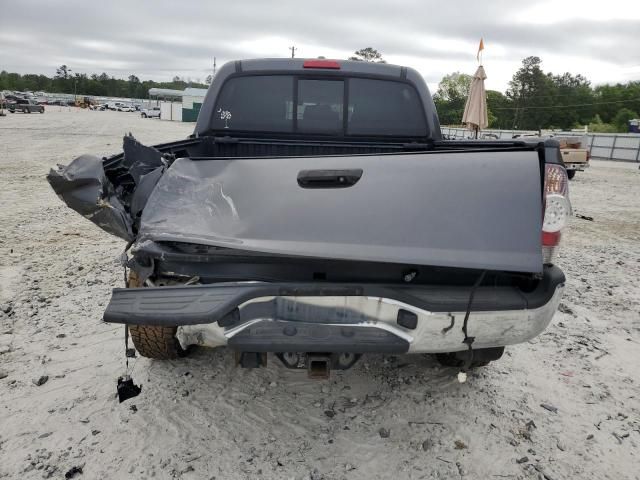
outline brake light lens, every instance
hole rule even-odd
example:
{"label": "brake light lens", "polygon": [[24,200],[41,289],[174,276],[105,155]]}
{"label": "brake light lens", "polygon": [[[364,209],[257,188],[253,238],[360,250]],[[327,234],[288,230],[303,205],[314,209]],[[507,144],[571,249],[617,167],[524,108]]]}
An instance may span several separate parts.
{"label": "brake light lens", "polygon": [[554,164],[545,166],[544,205],[544,217],[542,229],[542,246],[543,260],[545,264],[552,263],[557,248],[560,242],[561,236],[561,231],[567,224],[572,212],[568,194],[568,179],[566,170],[563,166]]}
{"label": "brake light lens", "polygon": [[543,227],[543,232],[550,233],[556,233],[561,231],[566,225],[571,212],[571,207],[567,197],[559,194],[546,194],[545,209]]}
{"label": "brake light lens", "polygon": [[554,194],[567,195],[568,191],[568,178],[566,173],[566,169],[562,166],[557,164],[547,164],[545,167],[545,194]]}
{"label": "brake light lens", "polygon": [[340,69],[341,67],[337,61],[333,60],[315,59],[317,60],[305,60],[303,64],[303,68],[329,69]]}

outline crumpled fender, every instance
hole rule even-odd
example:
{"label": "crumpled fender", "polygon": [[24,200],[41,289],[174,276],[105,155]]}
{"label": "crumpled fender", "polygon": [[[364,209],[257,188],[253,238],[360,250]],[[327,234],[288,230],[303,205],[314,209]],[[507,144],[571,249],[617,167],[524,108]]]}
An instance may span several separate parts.
{"label": "crumpled fender", "polygon": [[56,169],[51,169],[47,177],[48,182],[59,197],[70,207],[109,233],[129,241],[133,240],[132,222],[124,207],[116,195],[112,185],[106,177],[103,166],[103,159],[93,155],[82,155],[74,160],[67,166],[60,166]]}
{"label": "crumpled fender", "polygon": [[130,134],[123,137],[123,154],[104,159],[93,155],[83,155],[75,159],[67,166],[58,165],[58,169],[52,169],[47,176],[48,181],[58,196],[71,208],[90,220],[104,230],[129,242],[135,239],[140,216],[150,195],[169,163],[158,149],[143,145]]}

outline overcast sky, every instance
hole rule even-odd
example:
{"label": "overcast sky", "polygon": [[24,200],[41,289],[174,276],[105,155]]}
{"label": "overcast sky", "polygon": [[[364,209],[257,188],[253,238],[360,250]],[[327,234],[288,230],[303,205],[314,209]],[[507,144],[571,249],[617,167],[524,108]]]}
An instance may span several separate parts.
{"label": "overcast sky", "polygon": [[297,45],[297,57],[347,58],[355,49],[371,46],[379,50],[388,62],[417,67],[433,90],[443,75],[455,71],[473,73],[476,65],[475,55],[480,37],[485,40],[484,65],[488,75],[487,88],[503,91],[524,57],[534,55],[541,57],[545,71],[582,73],[595,84],[640,80],[640,0],[579,1],[458,0],[454,1],[398,0],[381,2],[373,0],[234,0],[186,0],[182,2],[162,0],[109,0],[98,2],[90,0],[0,0],[0,68],[12,72],[54,74],[57,66],[66,63],[74,72],[91,73],[106,72],[122,79],[133,73],[142,79],[169,80],[176,75],[202,81],[211,72],[213,57],[217,57],[218,67],[227,60],[256,57],[283,57],[291,55],[288,46]]}

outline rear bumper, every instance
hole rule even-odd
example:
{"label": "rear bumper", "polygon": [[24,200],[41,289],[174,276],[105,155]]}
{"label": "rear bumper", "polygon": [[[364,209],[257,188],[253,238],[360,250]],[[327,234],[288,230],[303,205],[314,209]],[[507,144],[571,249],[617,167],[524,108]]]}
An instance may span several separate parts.
{"label": "rear bumper", "polygon": [[[106,322],[151,325],[179,326],[178,337],[183,346],[194,344],[213,347],[225,345],[241,351],[264,352],[340,352],[432,353],[466,350],[462,328],[470,287],[448,287],[323,284],[278,284],[255,282],[238,282],[197,286],[127,289],[115,289],[104,316]],[[541,333],[550,322],[560,301],[565,279],[559,268],[545,267],[543,278],[535,290],[528,293],[509,287],[480,287],[476,293],[468,327],[469,335],[475,337],[474,348],[488,348],[525,342]]]}

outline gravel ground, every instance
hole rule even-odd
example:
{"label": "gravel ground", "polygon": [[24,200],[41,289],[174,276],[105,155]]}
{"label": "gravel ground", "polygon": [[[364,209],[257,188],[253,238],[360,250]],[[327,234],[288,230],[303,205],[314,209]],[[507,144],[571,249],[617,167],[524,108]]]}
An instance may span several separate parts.
{"label": "gravel ground", "polygon": [[190,358],[170,363],[135,359],[134,377],[143,387],[141,395],[120,405],[115,397],[116,379],[124,369],[122,328],[100,323],[112,287],[122,285],[123,272],[115,260],[125,245],[62,205],[44,179],[49,168],[84,153],[109,154],[120,150],[122,134],[130,131],[144,143],[157,143],[186,137],[193,125],[138,118],[134,113],[81,111],[50,107],[45,114],[0,116],[0,361],[0,478],[178,478],[370,479],[375,478],[563,478],[639,479],[640,429],[640,351],[640,172],[637,165],[597,161],[570,184],[575,213],[592,216],[594,221],[574,218],[558,260],[568,277],[568,288],[560,309],[547,331],[530,343],[511,347],[500,361],[471,375],[466,384],[458,384],[455,369],[441,368],[428,356],[367,356],[350,371],[333,373],[330,381],[309,381],[303,373],[288,371],[272,358],[267,369],[236,370],[229,350],[200,349]]}

